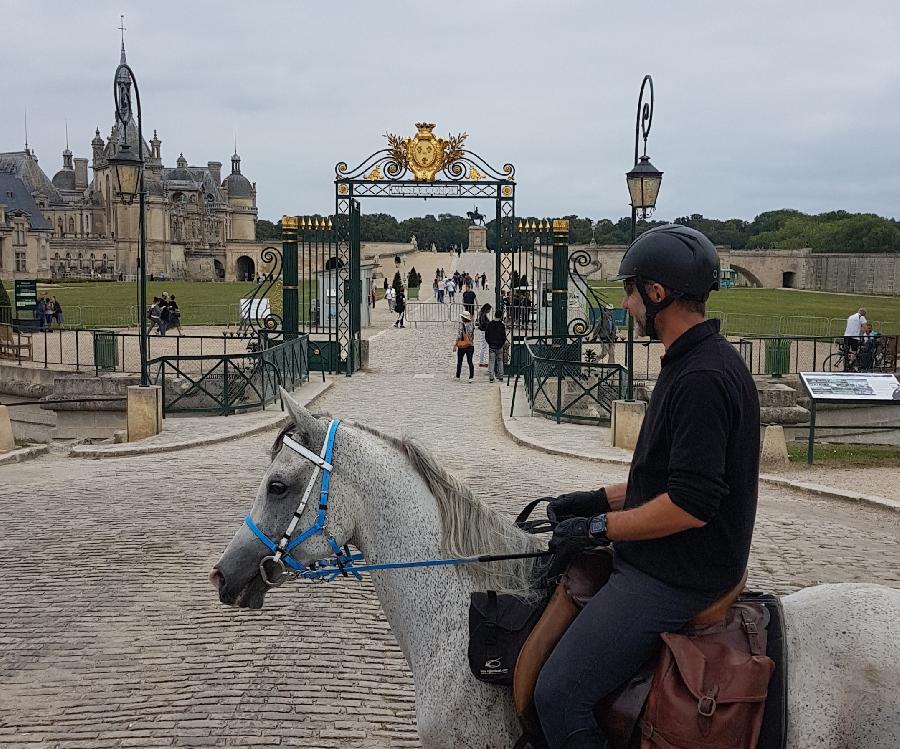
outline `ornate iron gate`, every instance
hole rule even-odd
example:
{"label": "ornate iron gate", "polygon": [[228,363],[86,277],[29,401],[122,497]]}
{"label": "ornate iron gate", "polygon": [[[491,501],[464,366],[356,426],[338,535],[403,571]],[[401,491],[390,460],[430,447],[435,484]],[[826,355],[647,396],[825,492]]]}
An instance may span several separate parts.
{"label": "ornate iron gate", "polygon": [[335,218],[318,216],[286,216],[282,218],[284,265],[284,318],[286,331],[294,330],[309,334],[309,369],[350,375],[360,367],[360,305],[362,300],[360,274],[359,201],[350,199],[338,202]]}

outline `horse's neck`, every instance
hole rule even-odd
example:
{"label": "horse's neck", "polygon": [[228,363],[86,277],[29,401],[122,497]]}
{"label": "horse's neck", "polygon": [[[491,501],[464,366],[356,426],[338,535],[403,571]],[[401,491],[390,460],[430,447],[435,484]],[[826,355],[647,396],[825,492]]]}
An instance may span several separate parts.
{"label": "horse's neck", "polygon": [[[372,581],[388,622],[413,671],[426,667],[435,636],[446,635],[447,617],[462,602],[467,601],[471,585],[468,574],[459,574],[451,565],[421,569],[389,570],[372,573]],[[369,495],[364,512],[364,522],[358,526],[354,544],[362,551],[368,563],[402,562],[438,559],[443,557],[440,546],[441,521],[435,500],[420,479],[411,486],[398,486],[397,482],[378,483],[391,489]]]}
{"label": "horse's neck", "polygon": [[[400,562],[440,559],[445,556],[441,549],[441,518],[437,503],[423,480],[404,458],[397,456],[391,465],[359,466],[359,470],[366,472],[366,496],[357,515],[359,520],[352,543],[360,549],[369,563]],[[471,575],[463,567],[447,566],[379,571],[372,573],[372,581],[388,622],[414,674],[433,667],[437,649],[434,644],[465,630],[469,594],[476,589]]]}

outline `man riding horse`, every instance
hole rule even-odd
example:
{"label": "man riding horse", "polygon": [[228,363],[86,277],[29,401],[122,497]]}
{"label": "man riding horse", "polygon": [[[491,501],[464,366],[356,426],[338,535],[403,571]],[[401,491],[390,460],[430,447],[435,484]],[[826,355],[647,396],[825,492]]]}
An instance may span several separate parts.
{"label": "man riding horse", "polygon": [[561,495],[550,502],[547,515],[557,523],[550,545],[555,554],[572,557],[587,547],[613,544],[613,572],[608,582],[588,603],[560,641],[540,673],[534,700],[550,748],[581,749],[609,746],[594,721],[594,705],[630,678],[659,649],[661,633],[678,631],[698,613],[739,582],[747,565],[757,506],[759,438],[759,405],[755,385],[745,363],[719,332],[719,321],[703,319],[709,291],[718,289],[719,259],[713,243],[700,232],[678,225],[666,225],[644,232],[629,248],[614,279],[625,282],[624,306],[635,320],[639,334],[661,340],[666,350],[636,445],[627,483]]}
{"label": "man riding horse", "polygon": [[482,213],[481,215],[476,205],[473,210],[466,213],[468,220],[472,222],[474,226],[475,225],[484,225],[485,217]]}

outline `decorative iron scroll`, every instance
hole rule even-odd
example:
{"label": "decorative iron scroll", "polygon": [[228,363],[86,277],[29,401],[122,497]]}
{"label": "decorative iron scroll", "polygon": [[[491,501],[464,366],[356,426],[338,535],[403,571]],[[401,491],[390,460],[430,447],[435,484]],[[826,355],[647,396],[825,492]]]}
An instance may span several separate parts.
{"label": "decorative iron scroll", "polygon": [[[591,265],[591,255],[587,250],[580,249],[571,252],[568,259],[568,274],[573,285],[582,295],[586,300],[588,308],[602,308],[605,315],[610,310],[611,306],[605,298],[594,290],[586,281],[578,269]],[[601,314],[601,318],[592,323],[583,317],[575,317],[568,322],[568,331],[570,335],[582,337],[594,342],[611,342],[614,338],[604,326],[604,318]]]}
{"label": "decorative iron scroll", "polygon": [[[230,335],[226,333],[226,337],[257,337],[262,330],[268,334],[268,341],[276,341],[280,339],[284,319],[269,307],[269,311],[262,319],[258,319],[250,313],[258,308],[258,302],[267,297],[268,293],[281,278],[282,255],[280,250],[275,247],[269,246],[263,249],[260,255],[261,264],[271,265],[270,269],[261,274],[261,279],[248,297],[244,297],[242,301],[247,305],[245,316],[243,308],[240,312],[240,324],[236,333]],[[271,335],[271,331],[279,331],[275,336]]]}
{"label": "decorative iron scroll", "polygon": [[398,182],[406,179],[417,182],[434,182],[439,173],[444,180],[453,182],[514,181],[515,167],[508,162],[498,169],[489,164],[481,156],[463,147],[468,134],[461,133],[443,138],[435,136],[433,132],[435,123],[416,122],[417,134],[406,138],[390,133],[384,134],[388,142],[388,147],[375,152],[351,170],[345,161],[339,162],[335,168],[336,181],[367,180],[371,182]]}

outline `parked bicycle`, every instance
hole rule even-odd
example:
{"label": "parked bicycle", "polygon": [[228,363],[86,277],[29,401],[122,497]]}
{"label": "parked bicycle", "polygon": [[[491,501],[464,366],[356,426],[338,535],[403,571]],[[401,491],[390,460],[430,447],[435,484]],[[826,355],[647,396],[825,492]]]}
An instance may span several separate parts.
{"label": "parked bicycle", "polygon": [[882,337],[878,336],[862,341],[857,351],[852,351],[843,339],[838,344],[838,351],[825,358],[822,367],[823,371],[840,372],[855,372],[880,371],[891,366],[892,356],[887,341]]}

